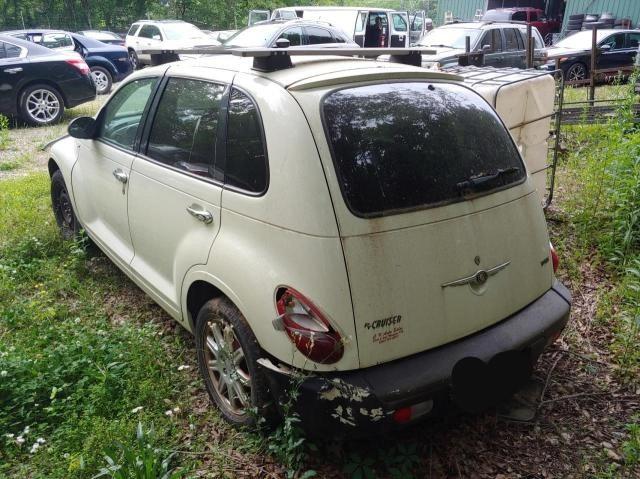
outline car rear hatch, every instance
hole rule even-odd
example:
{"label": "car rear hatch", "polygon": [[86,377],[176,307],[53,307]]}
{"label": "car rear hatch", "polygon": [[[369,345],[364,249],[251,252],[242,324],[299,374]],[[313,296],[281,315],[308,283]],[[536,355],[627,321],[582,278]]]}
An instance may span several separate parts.
{"label": "car rear hatch", "polygon": [[361,368],[396,359],[452,342],[501,321],[541,296],[552,285],[552,270],[549,259],[549,243],[542,211],[513,140],[489,105],[477,94],[457,83],[414,81],[355,85],[319,94],[322,125],[314,125],[329,182],[337,217],[351,291]]}

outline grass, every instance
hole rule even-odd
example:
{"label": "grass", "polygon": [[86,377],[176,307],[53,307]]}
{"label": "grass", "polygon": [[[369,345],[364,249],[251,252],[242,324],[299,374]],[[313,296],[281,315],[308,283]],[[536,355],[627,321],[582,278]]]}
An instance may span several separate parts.
{"label": "grass", "polygon": [[[610,103],[614,103],[618,100],[626,98],[628,94],[628,84],[622,83],[610,84],[596,86],[595,93],[595,100],[604,101],[610,101]],[[589,87],[584,87],[566,86],[564,92],[564,103],[586,102],[588,98]],[[566,105],[566,107],[575,106],[577,105]],[[603,105],[606,103],[597,103]]]}
{"label": "grass", "polygon": [[[104,464],[103,454],[117,441],[125,448],[135,448],[138,422],[154,427],[156,443],[167,449],[184,444],[184,434],[200,423],[217,425],[225,430],[213,409],[196,418],[184,415],[200,386],[194,372],[194,352],[187,334],[164,335],[169,319],[153,305],[103,256],[89,257],[80,243],[64,243],[60,240],[50,209],[48,176],[42,172],[2,183],[0,192],[0,299],[0,477],[88,478],[94,476]],[[175,457],[188,469],[192,459]],[[190,368],[177,370],[184,361]]]}

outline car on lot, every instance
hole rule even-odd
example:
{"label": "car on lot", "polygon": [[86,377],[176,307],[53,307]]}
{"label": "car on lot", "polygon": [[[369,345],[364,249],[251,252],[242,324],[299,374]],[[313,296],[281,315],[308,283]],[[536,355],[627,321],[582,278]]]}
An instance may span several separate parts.
{"label": "car on lot", "polygon": [[[633,67],[640,43],[640,30],[603,29],[596,32],[598,53],[596,57],[596,70],[612,69],[613,71],[596,79],[601,80],[607,77],[617,77],[617,69],[623,69],[628,75]],[[548,60],[544,68],[551,70],[555,69],[557,60],[564,74],[565,81],[581,81],[590,78],[592,39],[593,31],[585,30],[570,35],[546,50],[546,56]]]}
{"label": "car on lot", "polygon": [[[444,68],[458,65],[458,57],[465,52],[467,36],[470,40],[470,51],[484,51],[484,65],[499,68],[511,67],[526,68],[526,26],[514,23],[488,22],[469,22],[467,23],[453,23],[436,28],[427,33],[416,45],[433,48],[437,51],[431,55],[423,55],[423,66],[431,68]],[[534,26],[532,31],[536,52],[544,48],[543,38]]]}
{"label": "car on lot", "polygon": [[37,29],[7,31],[5,34],[33,42],[51,49],[61,51],[75,52],[81,56],[90,68],[96,88],[98,94],[110,93],[113,83],[121,81],[133,71],[132,65],[128,57],[127,48],[117,45],[109,45],[97,40],[74,33],[59,30]]}
{"label": "car on lot", "polygon": [[276,40],[287,39],[290,47],[345,47],[358,48],[357,44],[350,39],[343,31],[325,22],[306,21],[302,20],[276,21],[263,22],[240,30],[223,42],[223,46],[228,47],[276,47]]}
{"label": "car on lot", "polygon": [[500,8],[487,10],[482,17],[482,21],[513,22],[523,22],[531,25],[537,29],[544,39],[547,45],[551,44],[552,34],[560,32],[561,22],[547,18],[543,10],[531,7],[513,7],[509,8]]}
{"label": "car on lot", "polygon": [[94,39],[104,43],[125,46],[125,39],[116,33],[110,31],[102,30],[83,30],[81,31],[75,32],[80,35]]}
{"label": "car on lot", "polygon": [[56,123],[62,118],[65,108],[71,108],[95,99],[96,92],[89,68],[85,61],[77,55],[70,56],[27,41],[10,36],[0,34],[0,113],[11,115],[19,115],[26,123],[36,126]]}
{"label": "car on lot", "polygon": [[94,117],[77,118],[69,125],[69,135],[51,146],[49,165],[53,211],[65,238],[82,230],[130,277],[195,337],[197,361],[209,394],[227,420],[238,425],[255,423],[257,414],[269,415],[294,384],[299,395],[295,405],[310,433],[349,433],[398,428],[426,417],[450,396],[465,410],[476,411],[509,394],[528,377],[537,357],[561,332],[569,317],[570,293],[553,277],[558,259],[549,242],[544,216],[533,184],[514,141],[490,105],[453,75],[412,66],[327,55],[327,50],[296,50],[255,48],[156,66],[132,74]]}
{"label": "car on lot", "polygon": [[219,45],[219,42],[201,30],[193,24],[179,20],[139,20],[131,25],[125,39],[125,43],[131,62],[135,69],[151,63],[150,56],[141,51],[152,48],[187,48],[197,46],[204,46]]}

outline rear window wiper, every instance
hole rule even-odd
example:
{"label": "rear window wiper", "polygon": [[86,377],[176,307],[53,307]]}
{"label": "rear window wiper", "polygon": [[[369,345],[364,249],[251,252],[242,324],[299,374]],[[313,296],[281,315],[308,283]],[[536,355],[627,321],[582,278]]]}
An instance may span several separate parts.
{"label": "rear window wiper", "polygon": [[505,169],[498,169],[495,173],[473,176],[461,182],[457,183],[457,187],[461,194],[467,194],[471,192],[485,191],[486,190],[498,186],[498,180],[503,180],[501,184],[505,184],[504,178],[514,173],[519,173],[521,168],[513,166]]}

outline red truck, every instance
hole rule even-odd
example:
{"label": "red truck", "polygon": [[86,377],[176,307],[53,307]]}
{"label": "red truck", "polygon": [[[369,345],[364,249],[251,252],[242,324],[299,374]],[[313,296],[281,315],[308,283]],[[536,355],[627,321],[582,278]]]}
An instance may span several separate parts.
{"label": "red truck", "polygon": [[560,31],[561,26],[561,22],[556,20],[551,20],[546,17],[543,10],[530,7],[514,7],[512,8],[502,8],[489,10],[482,16],[482,21],[503,21],[525,22],[537,28],[544,39],[546,45],[551,44],[551,35]]}

